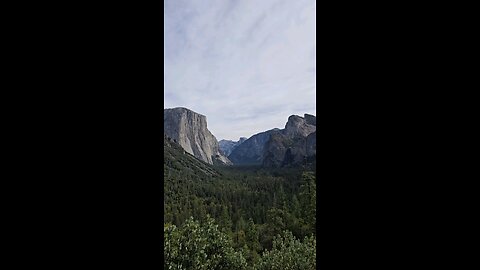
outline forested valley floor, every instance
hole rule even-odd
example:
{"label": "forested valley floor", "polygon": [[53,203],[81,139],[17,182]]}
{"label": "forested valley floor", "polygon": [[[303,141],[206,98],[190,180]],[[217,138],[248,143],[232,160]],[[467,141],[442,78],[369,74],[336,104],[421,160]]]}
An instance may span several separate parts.
{"label": "forested valley floor", "polygon": [[316,269],[316,172],[314,167],[270,169],[255,166],[231,167],[212,166],[200,161],[184,151],[179,145],[164,138],[164,240],[165,269]]}

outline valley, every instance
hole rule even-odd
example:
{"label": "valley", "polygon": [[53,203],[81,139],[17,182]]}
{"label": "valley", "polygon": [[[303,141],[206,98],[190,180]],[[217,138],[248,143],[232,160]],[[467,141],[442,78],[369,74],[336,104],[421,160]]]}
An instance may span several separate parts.
{"label": "valley", "polygon": [[[300,269],[315,269],[316,201],[316,176],[314,142],[309,136],[317,131],[311,116],[308,124],[305,117],[290,117],[284,130],[277,129],[246,139],[236,145],[228,158],[219,147],[214,136],[206,128],[206,119],[196,122],[181,115],[189,115],[193,119],[199,119],[195,114],[182,110],[178,119],[164,119],[164,223],[166,266],[190,266],[183,269],[203,269],[194,265],[211,266],[204,269],[275,269],[271,264],[293,260],[306,266]],[[256,153],[258,159],[252,159],[247,149],[249,145],[255,148],[251,152]],[[257,162],[237,162],[236,157],[246,157]],[[296,256],[303,252],[305,261],[299,262]],[[187,126],[184,123],[199,123],[198,127]],[[213,153],[210,159],[206,158],[205,153]],[[192,141],[197,142],[185,147],[185,144]],[[217,268],[223,264],[231,266],[224,268]],[[240,153],[235,156],[230,160],[234,153]],[[309,149],[307,140],[311,142]],[[201,239],[211,239],[205,242]]]}

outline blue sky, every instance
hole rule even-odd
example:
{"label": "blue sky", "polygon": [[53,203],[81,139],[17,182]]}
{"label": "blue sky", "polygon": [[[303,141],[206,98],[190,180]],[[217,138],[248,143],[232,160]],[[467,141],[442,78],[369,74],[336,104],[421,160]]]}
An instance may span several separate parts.
{"label": "blue sky", "polygon": [[207,117],[208,128],[218,140],[225,139],[237,140],[241,137],[249,137],[254,134],[274,128],[283,128],[289,116],[295,114],[302,116],[304,113],[315,114],[316,70],[316,7],[315,0],[164,0],[164,108],[186,107]]}

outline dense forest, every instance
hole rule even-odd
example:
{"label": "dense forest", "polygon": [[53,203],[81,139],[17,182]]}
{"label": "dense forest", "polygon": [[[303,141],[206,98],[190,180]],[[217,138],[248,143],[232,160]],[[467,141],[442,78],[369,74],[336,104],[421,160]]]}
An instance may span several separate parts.
{"label": "dense forest", "polygon": [[187,153],[176,143],[165,137],[164,142],[164,235],[165,269],[316,269],[316,172],[314,167],[269,169],[260,167],[213,166],[199,160]]}

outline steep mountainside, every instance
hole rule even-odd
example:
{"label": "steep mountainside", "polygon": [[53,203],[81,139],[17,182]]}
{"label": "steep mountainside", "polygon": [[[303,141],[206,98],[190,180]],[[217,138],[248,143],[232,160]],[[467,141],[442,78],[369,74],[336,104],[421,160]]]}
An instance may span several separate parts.
{"label": "steep mountainside", "polygon": [[236,148],[232,152],[228,157],[234,164],[239,165],[261,165],[263,161],[264,153],[264,148],[266,144],[270,139],[272,133],[279,130],[278,128],[256,134],[249,138]]}
{"label": "steep mountainside", "polygon": [[193,175],[199,179],[203,178],[216,177],[220,176],[220,173],[207,164],[201,161],[195,157],[185,151],[179,144],[175,143],[172,139],[165,135],[164,136],[164,169],[165,179],[171,179],[172,175],[176,173],[184,176]]}
{"label": "steep mountainside", "polygon": [[231,161],[220,152],[218,142],[211,132],[207,128],[207,122],[205,116],[192,111],[188,109],[179,107],[180,108],[164,109],[164,131],[167,136],[177,142],[187,152],[199,159],[210,164],[225,164],[230,165]]}
{"label": "steep mountainside", "polygon": [[284,129],[275,129],[260,133],[253,136],[236,148],[232,152],[228,157],[234,164],[239,165],[251,164],[252,165],[263,165],[269,167],[280,167],[297,166],[312,160],[316,157],[316,117],[305,113],[304,117],[293,115],[289,117]]}
{"label": "steep mountainside", "polygon": [[290,116],[285,126],[285,129],[279,131],[272,135],[271,140],[268,141],[265,147],[263,165],[270,167],[277,167],[296,166],[301,165],[316,156],[316,117],[311,115],[305,114],[304,117],[294,115]]}
{"label": "steep mountainside", "polygon": [[234,149],[244,142],[248,138],[242,137],[238,140],[240,141],[224,140],[220,140],[219,142],[219,146],[221,153],[228,157]]}

